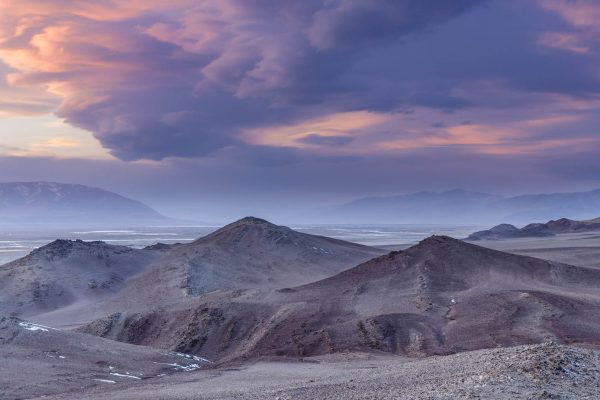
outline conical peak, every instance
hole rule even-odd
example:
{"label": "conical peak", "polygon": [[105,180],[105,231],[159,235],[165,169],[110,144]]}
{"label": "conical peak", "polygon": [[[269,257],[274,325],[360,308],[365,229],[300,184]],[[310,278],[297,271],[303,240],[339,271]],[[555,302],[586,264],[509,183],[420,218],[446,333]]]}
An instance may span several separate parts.
{"label": "conical peak", "polygon": [[76,241],[64,239],[57,239],[37,249],[37,251],[62,251],[66,250],[71,249],[77,244],[85,244],[85,242],[78,240]]}
{"label": "conical peak", "polygon": [[430,247],[437,246],[445,244],[463,244],[460,240],[452,238],[448,236],[442,235],[433,235],[419,242],[415,247]]}
{"label": "conical peak", "polygon": [[273,224],[263,219],[251,216],[247,216],[236,221],[229,225],[273,225]]}
{"label": "conical peak", "polygon": [[238,242],[243,238],[253,234],[253,239],[267,235],[271,232],[275,232],[286,233],[291,231],[289,228],[278,226],[260,218],[249,216],[236,221],[225,226],[208,235],[198,239],[195,243],[200,243],[208,241],[212,241],[216,240],[223,243],[232,242],[230,243]]}
{"label": "conical peak", "polygon": [[224,226],[215,232],[228,231],[232,229],[247,228],[252,227],[267,228],[271,229],[278,228],[278,226],[269,222],[269,221],[259,218],[251,216],[247,216],[234,222]]}
{"label": "conical peak", "polygon": [[[79,239],[75,240],[58,239],[46,245],[33,250],[29,255],[44,255],[51,258],[58,257],[65,257],[75,251],[92,252],[97,253],[106,251],[112,248],[116,248],[121,246],[116,246],[110,245],[102,241],[95,241],[87,242]],[[124,246],[123,249],[127,249]]]}

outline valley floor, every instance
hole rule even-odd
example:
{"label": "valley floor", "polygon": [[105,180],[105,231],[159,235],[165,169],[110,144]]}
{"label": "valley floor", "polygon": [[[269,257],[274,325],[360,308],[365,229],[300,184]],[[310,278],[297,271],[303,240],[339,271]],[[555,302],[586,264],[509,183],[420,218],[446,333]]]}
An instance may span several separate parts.
{"label": "valley floor", "polygon": [[[308,359],[303,362],[261,362],[236,368],[197,371],[133,382],[124,382],[117,384],[99,384],[76,394],[78,399],[162,400],[171,399],[277,399],[281,400],[294,399],[532,399],[600,399],[600,351],[546,343],[546,344],[479,351],[421,359],[361,354],[344,354]],[[73,393],[43,399],[73,399]]]}

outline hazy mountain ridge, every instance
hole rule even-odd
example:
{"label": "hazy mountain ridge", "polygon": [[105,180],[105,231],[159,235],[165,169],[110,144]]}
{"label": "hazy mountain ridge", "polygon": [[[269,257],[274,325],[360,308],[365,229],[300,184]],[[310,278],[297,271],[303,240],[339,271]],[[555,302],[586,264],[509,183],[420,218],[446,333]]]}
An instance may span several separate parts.
{"label": "hazy mountain ridge", "polygon": [[600,231],[600,218],[583,221],[572,220],[567,218],[562,218],[558,220],[551,220],[545,223],[532,223],[520,228],[510,224],[502,224],[495,226],[488,230],[484,230],[476,232],[468,236],[465,240],[495,240],[513,238],[538,237],[544,237],[553,236],[558,234],[569,233],[593,232]]}
{"label": "hazy mountain ridge", "polygon": [[69,184],[49,182],[13,182],[9,183],[0,183],[0,224],[11,226],[30,225],[59,225],[84,226],[88,225],[101,226],[117,225],[122,226],[129,224],[138,225],[152,223],[164,223],[170,220],[148,206],[140,202],[103,189],[76,184]]}
{"label": "hazy mountain ridge", "polygon": [[564,217],[583,220],[597,216],[600,212],[600,189],[586,192],[523,195],[511,197],[505,197],[484,193],[456,189],[451,191],[439,192],[426,191],[407,195],[370,197],[364,198],[329,209],[322,217],[334,221],[352,221],[356,223],[429,223],[438,224],[443,223],[466,224],[497,223],[503,222],[516,223],[526,223],[533,220],[548,220]]}

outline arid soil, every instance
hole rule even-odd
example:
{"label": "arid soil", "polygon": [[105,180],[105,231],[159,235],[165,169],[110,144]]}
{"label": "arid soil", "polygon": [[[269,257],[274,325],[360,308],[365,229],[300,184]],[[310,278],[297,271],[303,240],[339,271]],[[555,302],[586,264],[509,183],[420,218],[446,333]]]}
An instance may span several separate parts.
{"label": "arid soil", "polygon": [[62,331],[14,318],[0,317],[0,399],[5,400],[33,398],[38,396],[62,393],[72,399],[79,398],[77,393],[88,388],[100,385],[120,385],[183,372],[196,370],[211,365],[208,361],[193,356],[121,343],[92,336]]}
{"label": "arid soil", "polygon": [[[116,385],[98,385],[78,392],[78,399],[85,400],[160,400],[186,400],[277,399],[281,400],[346,399],[396,400],[429,399],[449,400],[462,399],[493,399],[502,400],[561,399],[566,400],[597,399],[600,395],[600,351],[547,344],[486,350],[420,359],[359,353],[340,354],[326,357],[306,359],[301,362],[260,362],[226,369],[204,370],[149,379],[143,382],[123,382]],[[69,394],[47,397],[44,399],[70,399]]]}

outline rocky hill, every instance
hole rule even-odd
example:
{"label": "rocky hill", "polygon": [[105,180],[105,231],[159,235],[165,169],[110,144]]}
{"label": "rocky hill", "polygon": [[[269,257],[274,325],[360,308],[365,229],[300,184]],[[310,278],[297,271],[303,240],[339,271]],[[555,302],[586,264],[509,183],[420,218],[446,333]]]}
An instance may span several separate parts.
{"label": "rocky hill", "polygon": [[[345,269],[384,253],[379,249],[325,237],[301,233],[284,226],[278,226],[262,219],[247,216],[191,243],[170,247],[153,266],[132,281],[120,297],[124,300],[139,297],[140,293],[152,293],[152,297],[142,303],[180,303],[184,297],[195,297],[217,291],[239,289],[274,289],[308,283],[331,276]],[[162,283],[159,290],[148,290],[158,282]]]}
{"label": "rocky hill", "polygon": [[532,237],[544,237],[553,236],[557,234],[570,233],[591,232],[600,231],[600,218],[583,221],[578,221],[565,218],[549,221],[546,223],[535,223],[529,224],[520,229],[511,224],[500,224],[488,230],[479,231],[472,234],[466,239],[470,241],[483,240],[493,240],[513,238]]}
{"label": "rocky hill", "polygon": [[159,252],[148,250],[137,250],[122,246],[109,245],[103,242],[89,242],[65,240],[57,240],[36,250],[27,256],[4,265],[0,266],[0,309],[4,315],[12,314],[22,316],[44,313],[79,304],[83,306],[89,303],[100,302],[108,296],[113,295],[124,287],[131,276],[139,273],[158,257]]}
{"label": "rocky hill", "polygon": [[597,288],[600,283],[600,271],[495,251],[446,237],[434,236],[409,249],[381,256],[332,277],[306,285],[274,291],[224,293],[198,302],[196,307],[171,312],[125,313],[94,322],[83,329],[87,332],[135,343],[201,353],[222,361],[267,356],[289,356],[300,357],[348,351],[380,351],[413,356],[423,356],[555,340],[563,343],[600,344],[600,297]]}
{"label": "rocky hill", "polygon": [[185,307],[199,297],[213,292],[248,289],[276,289],[304,284],[326,278],[352,266],[382,254],[383,250],[324,237],[306,234],[253,217],[247,217],[226,226],[209,235],[187,244],[149,246],[142,250],[96,242],[58,240],[33,252],[29,256],[0,267],[0,310],[20,316],[36,316],[36,321],[51,325],[74,325],[111,313],[152,310],[156,308],[169,309]]}

